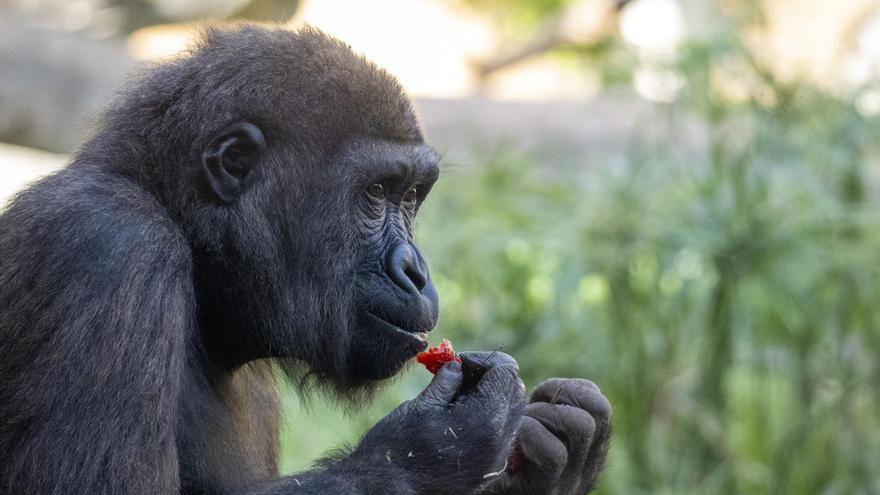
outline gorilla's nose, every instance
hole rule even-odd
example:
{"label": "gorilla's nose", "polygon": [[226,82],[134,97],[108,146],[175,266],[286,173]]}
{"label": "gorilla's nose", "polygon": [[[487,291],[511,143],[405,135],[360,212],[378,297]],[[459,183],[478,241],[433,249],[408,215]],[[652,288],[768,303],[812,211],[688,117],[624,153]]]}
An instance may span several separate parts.
{"label": "gorilla's nose", "polygon": [[394,283],[404,290],[411,293],[420,293],[428,282],[428,275],[427,268],[416,248],[407,242],[401,242],[389,252],[386,267],[386,271],[388,275]]}

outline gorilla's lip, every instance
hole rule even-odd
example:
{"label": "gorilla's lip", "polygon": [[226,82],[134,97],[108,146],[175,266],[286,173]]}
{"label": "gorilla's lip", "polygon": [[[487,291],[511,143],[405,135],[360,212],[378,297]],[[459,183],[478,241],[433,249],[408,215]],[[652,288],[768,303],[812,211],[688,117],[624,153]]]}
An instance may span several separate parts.
{"label": "gorilla's lip", "polygon": [[393,324],[369,311],[365,311],[365,314],[373,320],[380,323],[384,326],[419,343],[423,349],[427,346],[428,336],[426,332],[409,331],[401,328],[398,326]]}

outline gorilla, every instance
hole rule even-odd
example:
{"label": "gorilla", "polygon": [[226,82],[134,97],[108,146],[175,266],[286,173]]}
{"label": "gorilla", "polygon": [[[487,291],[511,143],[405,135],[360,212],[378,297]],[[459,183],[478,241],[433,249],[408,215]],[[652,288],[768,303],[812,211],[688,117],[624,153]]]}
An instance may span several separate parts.
{"label": "gorilla", "polygon": [[[0,217],[0,494],[14,494],[582,494],[592,489],[609,444],[610,405],[593,383],[578,379],[551,379],[538,386],[527,401],[515,360],[502,353],[462,353],[463,362],[446,364],[420,395],[402,404],[367,432],[357,445],[318,462],[313,470],[282,478],[277,475],[279,405],[274,387],[278,369],[302,388],[331,394],[352,407],[360,404],[426,347],[427,334],[438,321],[438,298],[422,254],[413,241],[414,218],[440,173],[440,155],[426,143],[409,102],[397,81],[341,43],[309,27],[296,31],[244,25],[207,31],[200,43],[185,55],[149,69],[123,91],[69,165],[19,194]],[[507,465],[512,451],[521,457],[517,470]]]}

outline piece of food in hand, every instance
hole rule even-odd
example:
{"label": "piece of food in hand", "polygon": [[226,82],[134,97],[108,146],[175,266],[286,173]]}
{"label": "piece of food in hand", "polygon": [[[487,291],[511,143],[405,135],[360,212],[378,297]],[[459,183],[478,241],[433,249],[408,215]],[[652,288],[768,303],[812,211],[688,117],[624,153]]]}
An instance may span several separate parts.
{"label": "piece of food in hand", "polygon": [[443,365],[454,360],[459,363],[463,363],[461,359],[454,350],[451,343],[448,339],[444,339],[439,346],[431,347],[417,355],[417,361],[425,366],[432,374],[436,374]]}

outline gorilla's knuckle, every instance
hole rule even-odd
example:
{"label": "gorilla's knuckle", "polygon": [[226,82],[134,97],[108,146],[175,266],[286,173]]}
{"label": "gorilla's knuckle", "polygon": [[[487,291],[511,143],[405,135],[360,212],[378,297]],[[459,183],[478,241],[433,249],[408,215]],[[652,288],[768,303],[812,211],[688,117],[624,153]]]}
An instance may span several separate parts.
{"label": "gorilla's knuckle", "polygon": [[585,388],[597,391],[600,391],[598,385],[594,382],[590,380],[582,378],[572,378],[567,381],[577,388]]}
{"label": "gorilla's knuckle", "polygon": [[594,418],[586,411],[568,406],[559,406],[559,417],[564,429],[572,439],[572,443],[586,445],[590,444],[596,432],[597,424]]}
{"label": "gorilla's knuckle", "polygon": [[552,388],[559,385],[561,380],[558,378],[550,378],[542,381],[535,387],[535,393],[543,392],[545,389]]}
{"label": "gorilla's knuckle", "polygon": [[521,423],[519,435],[521,448],[527,460],[544,472],[555,473],[561,473],[568,460],[568,451],[558,438],[549,431],[535,418],[526,416]]}
{"label": "gorilla's knuckle", "polygon": [[591,391],[579,397],[577,406],[591,413],[592,415],[602,417],[610,417],[612,411],[612,407],[610,402],[604,395],[597,391]]}
{"label": "gorilla's knuckle", "polygon": [[533,418],[539,421],[546,426],[555,426],[555,419],[554,406],[548,403],[539,402],[535,403],[533,402],[526,406],[524,414]]}

